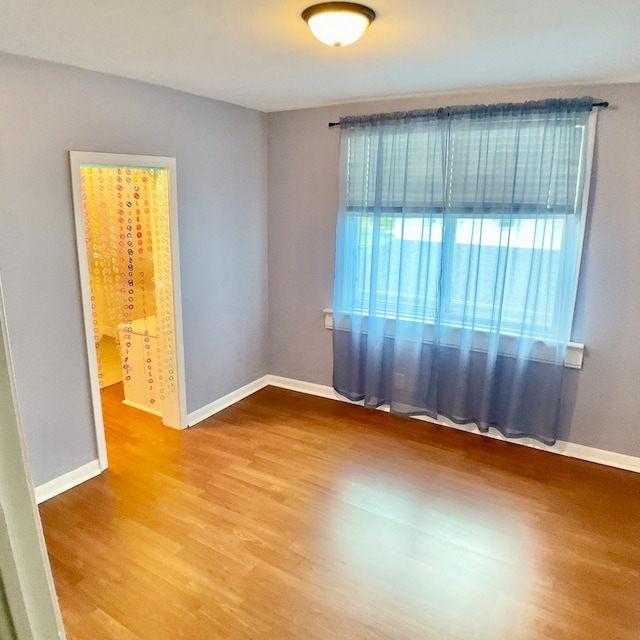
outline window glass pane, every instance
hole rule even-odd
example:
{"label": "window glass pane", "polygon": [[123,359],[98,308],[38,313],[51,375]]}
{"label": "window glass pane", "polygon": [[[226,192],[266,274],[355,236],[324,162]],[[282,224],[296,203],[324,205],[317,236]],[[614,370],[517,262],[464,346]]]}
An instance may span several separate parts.
{"label": "window glass pane", "polygon": [[433,319],[435,314],[436,298],[438,290],[442,249],[443,227],[442,218],[418,217],[375,217],[371,215],[349,215],[350,233],[356,242],[357,254],[354,258],[354,281],[356,285],[352,302],[354,309],[363,312],[373,311],[383,315],[397,315],[419,319]]}
{"label": "window glass pane", "polygon": [[541,210],[564,212],[574,212],[576,193],[580,179],[580,158],[582,151],[584,127],[560,122],[524,122],[509,119],[505,121],[499,120],[485,121],[463,120],[452,125],[451,143],[450,206],[497,212],[507,209],[521,212]]}
{"label": "window glass pane", "polygon": [[346,204],[349,209],[364,211],[376,209],[385,213],[441,211],[446,197],[446,191],[444,153],[445,149],[441,125],[437,123],[415,123],[394,127],[382,126],[379,132],[372,133],[366,130],[352,132],[348,139],[346,187]]}
{"label": "window glass pane", "polygon": [[455,221],[455,240],[452,248],[447,312],[451,321],[470,326],[498,325],[505,329],[525,329],[535,334],[542,334],[552,327],[565,225],[564,219],[547,217],[540,219],[524,218],[504,221],[496,218],[460,218]]}

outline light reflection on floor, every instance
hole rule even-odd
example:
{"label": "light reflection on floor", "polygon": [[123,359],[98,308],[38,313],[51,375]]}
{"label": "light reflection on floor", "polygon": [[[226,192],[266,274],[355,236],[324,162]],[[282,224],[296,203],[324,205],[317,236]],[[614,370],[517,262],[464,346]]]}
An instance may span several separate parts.
{"label": "light reflection on floor", "polygon": [[[446,637],[479,638],[509,637],[509,632],[525,622],[514,609],[516,602],[528,601],[523,591],[531,589],[531,572],[528,559],[528,533],[525,527],[518,524],[517,515],[490,501],[464,493],[456,496],[450,488],[439,493],[436,484],[431,493],[419,492],[407,481],[377,473],[356,472],[343,475],[333,516],[333,552],[342,562],[359,598],[393,600],[414,613],[419,610],[431,629],[439,629]],[[452,610],[459,614],[452,618]]]}

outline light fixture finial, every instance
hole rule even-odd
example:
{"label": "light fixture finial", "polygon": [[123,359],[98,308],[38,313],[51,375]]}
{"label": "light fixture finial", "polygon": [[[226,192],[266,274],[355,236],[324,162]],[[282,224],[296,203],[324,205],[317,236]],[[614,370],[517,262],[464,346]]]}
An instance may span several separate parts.
{"label": "light fixture finial", "polygon": [[376,14],[374,10],[364,5],[348,2],[327,2],[310,6],[301,13],[302,17],[308,25],[315,37],[322,42],[331,46],[346,46],[358,40],[364,33],[370,24],[374,21]]}

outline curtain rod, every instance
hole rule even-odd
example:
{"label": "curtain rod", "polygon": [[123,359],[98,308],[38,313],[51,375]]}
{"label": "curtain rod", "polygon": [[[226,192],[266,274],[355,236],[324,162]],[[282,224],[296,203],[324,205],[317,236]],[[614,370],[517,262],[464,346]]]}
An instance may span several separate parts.
{"label": "curtain rod", "polygon": [[[592,107],[595,108],[605,108],[609,107],[609,102],[607,101],[602,101],[600,102],[596,102],[592,103]],[[329,128],[340,127],[342,123],[338,122],[329,122],[328,124]]]}

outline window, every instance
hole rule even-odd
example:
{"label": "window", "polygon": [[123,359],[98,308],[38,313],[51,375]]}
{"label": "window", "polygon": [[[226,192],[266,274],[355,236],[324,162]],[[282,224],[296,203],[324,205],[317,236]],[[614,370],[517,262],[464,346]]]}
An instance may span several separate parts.
{"label": "window", "polygon": [[554,114],[521,105],[522,109],[466,112],[453,116],[430,112],[423,117],[399,113],[378,122],[347,122],[343,137],[343,204],[338,233],[338,258],[334,308],[342,312],[401,319],[517,335],[555,343],[562,334],[569,340],[584,228],[582,207],[588,152],[588,113],[585,109]]}

